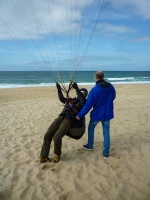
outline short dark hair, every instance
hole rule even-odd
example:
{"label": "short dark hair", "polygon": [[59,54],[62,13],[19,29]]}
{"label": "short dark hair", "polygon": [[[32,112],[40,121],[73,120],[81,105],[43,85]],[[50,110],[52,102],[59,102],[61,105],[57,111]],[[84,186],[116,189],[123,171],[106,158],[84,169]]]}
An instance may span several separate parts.
{"label": "short dark hair", "polygon": [[96,71],[95,74],[95,78],[99,79],[103,79],[104,77],[104,73],[101,71]]}

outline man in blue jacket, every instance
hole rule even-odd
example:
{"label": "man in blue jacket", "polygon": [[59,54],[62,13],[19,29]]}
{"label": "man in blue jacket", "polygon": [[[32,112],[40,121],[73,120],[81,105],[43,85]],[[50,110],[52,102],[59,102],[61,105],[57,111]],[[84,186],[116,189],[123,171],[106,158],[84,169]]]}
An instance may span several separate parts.
{"label": "man in blue jacket", "polygon": [[94,140],[94,130],[96,126],[99,122],[101,122],[103,131],[104,142],[104,146],[103,153],[104,158],[108,158],[109,157],[110,145],[110,120],[114,118],[114,113],[113,109],[114,107],[113,102],[116,96],[116,92],[114,86],[110,83],[106,82],[104,79],[104,73],[101,71],[97,71],[94,75],[95,80],[97,84],[93,87],[89,93],[86,103],[78,114],[76,118],[78,120],[84,116],[93,108],[91,112],[90,113],[90,120],[88,128],[88,144],[84,145],[83,146],[84,149],[89,150],[93,150]]}

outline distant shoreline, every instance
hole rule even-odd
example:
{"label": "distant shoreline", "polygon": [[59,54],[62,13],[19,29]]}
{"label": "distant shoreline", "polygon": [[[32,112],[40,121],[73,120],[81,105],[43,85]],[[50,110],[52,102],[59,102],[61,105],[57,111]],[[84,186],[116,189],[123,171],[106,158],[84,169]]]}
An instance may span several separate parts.
{"label": "distant shoreline", "polygon": [[[22,85],[14,85],[16,84],[12,85],[7,84],[9,85],[3,85],[1,86],[0,84],[0,89],[5,89],[9,88],[7,89],[20,88],[30,88],[34,87],[32,88],[36,87],[34,88],[41,87],[55,87],[56,83],[53,83],[49,84],[40,84],[34,85],[36,84]],[[141,85],[145,85],[146,83],[146,85],[150,84],[150,81],[146,82],[112,82],[113,85],[139,85],[137,84]],[[78,83],[79,86],[83,86],[84,85],[89,86],[93,86],[95,85],[94,81],[93,83]],[[68,85],[66,82],[65,84],[66,88]]]}

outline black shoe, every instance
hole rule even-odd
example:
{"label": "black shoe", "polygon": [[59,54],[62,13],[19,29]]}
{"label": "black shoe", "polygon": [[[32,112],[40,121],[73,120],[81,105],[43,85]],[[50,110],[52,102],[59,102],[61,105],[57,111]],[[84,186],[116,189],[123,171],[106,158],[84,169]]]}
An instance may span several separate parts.
{"label": "black shoe", "polygon": [[83,149],[89,150],[92,151],[93,149],[93,147],[89,147],[87,143],[86,145],[83,145]]}
{"label": "black shoe", "polygon": [[109,156],[109,154],[103,154],[103,156],[106,160]]}

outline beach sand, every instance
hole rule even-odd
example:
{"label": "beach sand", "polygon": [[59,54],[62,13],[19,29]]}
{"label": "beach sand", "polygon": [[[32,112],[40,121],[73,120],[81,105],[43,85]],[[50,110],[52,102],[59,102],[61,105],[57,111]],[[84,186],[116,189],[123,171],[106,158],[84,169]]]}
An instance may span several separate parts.
{"label": "beach sand", "polygon": [[[58,115],[62,109],[62,104],[57,97],[57,91],[55,87],[14,88],[10,89],[0,89],[0,152],[1,156],[0,163],[0,200],[7,200],[86,200],[150,200],[150,84],[141,85],[139,84],[127,85],[115,85],[117,93],[117,97],[114,103],[115,109],[115,117],[111,122],[111,146],[110,157],[105,160],[101,154],[103,147],[103,140],[101,124],[98,125],[95,130],[95,142],[94,151],[87,151],[82,149],[82,145],[87,143],[87,130],[83,137],[79,140],[74,140],[65,136],[63,139],[63,143],[61,161],[58,163],[51,162],[43,164],[39,163],[39,158],[45,132],[51,123]],[[49,157],[53,159],[53,142]],[[86,116],[87,127],[89,120],[89,112]],[[87,87],[89,90],[92,86]]]}

